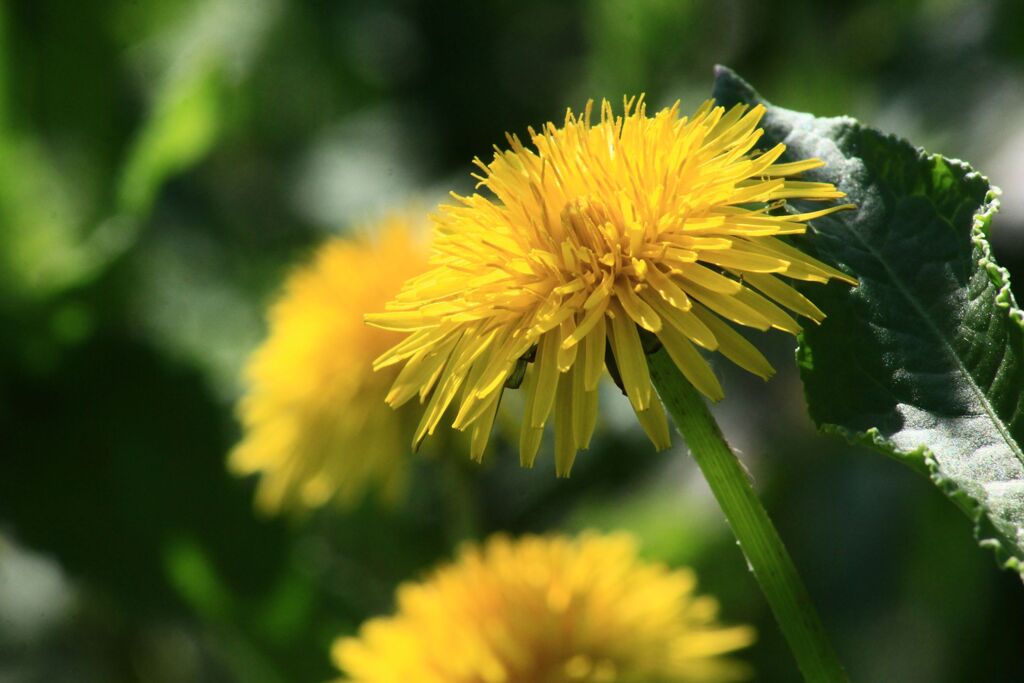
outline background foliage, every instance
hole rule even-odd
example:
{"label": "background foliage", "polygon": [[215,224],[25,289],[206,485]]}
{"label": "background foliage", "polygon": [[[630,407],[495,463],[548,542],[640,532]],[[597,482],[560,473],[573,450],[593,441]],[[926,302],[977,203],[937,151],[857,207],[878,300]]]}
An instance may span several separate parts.
{"label": "background foliage", "polygon": [[[470,159],[504,138],[597,97],[644,91],[655,106],[681,98],[689,110],[710,93],[712,64],[727,62],[777,104],[822,115],[847,113],[943,154],[968,159],[1006,192],[991,232],[994,252],[1019,285],[1024,277],[1024,121],[1024,13],[1014,0],[859,0],[840,7],[808,2],[424,2],[285,2],[281,0],[63,1],[7,2],[0,14],[0,681],[320,681],[333,675],[326,654],[329,641],[389,607],[393,586],[449,556],[453,544],[469,533],[598,527],[635,530],[650,557],[697,567],[703,588],[720,596],[726,621],[756,623],[762,637],[748,655],[764,681],[793,680],[796,671],[710,495],[681,448],[656,456],[609,396],[605,431],[568,481],[553,480],[549,453],[534,471],[521,471],[500,447],[483,469],[418,462],[414,497],[400,510],[325,511],[302,519],[265,519],[252,514],[252,483],[229,478],[222,463],[238,432],[232,414],[239,366],[263,333],[263,310],[286,270],[322,239],[408,202],[433,203],[450,187],[466,191]],[[729,399],[717,410],[787,541],[854,680],[1011,681],[1019,674],[1024,596],[1019,580],[974,546],[970,522],[922,477],[883,456],[816,434],[806,416],[790,338],[768,335],[759,340],[782,371],[769,385],[720,366]],[[468,488],[469,507],[446,505],[456,481]]]}

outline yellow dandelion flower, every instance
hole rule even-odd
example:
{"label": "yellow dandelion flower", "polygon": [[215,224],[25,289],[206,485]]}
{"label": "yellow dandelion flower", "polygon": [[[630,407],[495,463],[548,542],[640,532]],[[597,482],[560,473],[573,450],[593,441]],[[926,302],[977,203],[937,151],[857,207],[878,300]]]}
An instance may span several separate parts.
{"label": "yellow dandelion flower", "polygon": [[413,221],[402,215],[384,221],[379,238],[356,241],[335,238],[322,245],[310,263],[292,273],[281,296],[269,312],[269,337],[250,357],[245,372],[246,392],[237,409],[245,434],[230,456],[230,467],[239,474],[261,473],[256,503],[271,513],[287,506],[307,508],[321,505],[333,498],[344,505],[355,502],[372,486],[392,501],[402,492],[407,476],[408,437],[414,425],[409,415],[378,409],[397,373],[373,373],[371,361],[401,338],[395,333],[366,326],[362,319],[365,311],[377,309],[398,292],[403,281],[426,268],[427,249],[412,235]]}
{"label": "yellow dandelion flower", "polygon": [[804,233],[807,221],[846,207],[833,204],[818,211],[787,214],[781,210],[787,199],[831,200],[844,196],[832,184],[794,180],[796,174],[823,165],[817,158],[780,164],[784,144],[756,152],[764,107],[739,105],[727,111],[708,100],[692,117],[680,117],[678,103],[648,118],[643,100],[625,102],[623,116],[615,116],[605,100],[598,125],[590,124],[591,105],[577,118],[569,110],[562,128],[550,123],[530,133],[533,150],[511,135],[509,151],[497,150],[490,164],[475,160],[483,174],[475,176],[494,197],[453,195],[459,204],[443,206],[436,217],[431,269],[408,282],[386,311],[366,317],[372,325],[406,332],[409,336],[375,361],[377,369],[405,363],[387,401],[393,406],[431,394],[414,440],[433,432],[448,406],[458,398],[454,427],[472,430],[472,456],[481,458],[504,385],[522,384],[526,403],[520,438],[520,462],[532,466],[547,421],[554,411],[556,472],[567,476],[577,450],[588,446],[596,420],[598,383],[607,362],[616,375],[640,421],[656,446],[666,448],[670,442],[664,410],[654,395],[645,356],[645,334],[654,335],[691,383],[713,401],[724,396],[718,381],[697,347],[716,352],[765,379],[774,371],[765,358],[727,323],[796,333],[801,327],[784,309],[818,322],[825,315],[780,277],[819,282],[853,279],[789,246],[779,236]]}
{"label": "yellow dandelion flower", "polygon": [[751,627],[723,627],[717,624],[718,604],[713,598],[693,595],[697,580],[690,569],[675,570],[640,560],[632,536],[586,534],[576,539],[561,537],[527,537],[514,541],[502,536],[492,537],[483,547],[465,546],[455,564],[440,569],[423,583],[402,585],[397,591],[397,616],[373,619],[364,624],[358,637],[338,639],[332,651],[334,662],[356,683],[573,683],[724,682],[747,678],[747,666],[720,656],[746,646],[755,640]]}

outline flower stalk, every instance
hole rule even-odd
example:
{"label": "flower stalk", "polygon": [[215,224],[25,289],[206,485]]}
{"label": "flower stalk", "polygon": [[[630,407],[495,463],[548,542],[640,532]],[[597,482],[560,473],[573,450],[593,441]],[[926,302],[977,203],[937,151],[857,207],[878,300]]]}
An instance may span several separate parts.
{"label": "flower stalk", "polygon": [[804,679],[810,683],[831,683],[848,681],[847,677],[827,637],[806,589],[779,535],[754,491],[743,467],[729,446],[702,396],[681,373],[663,348],[648,357],[652,381],[663,403],[679,429],[726,517],[789,645]]}

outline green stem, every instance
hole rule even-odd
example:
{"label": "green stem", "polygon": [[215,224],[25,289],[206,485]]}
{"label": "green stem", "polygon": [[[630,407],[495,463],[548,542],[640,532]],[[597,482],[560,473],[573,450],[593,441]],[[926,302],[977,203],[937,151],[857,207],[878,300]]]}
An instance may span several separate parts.
{"label": "green stem", "polygon": [[844,682],[848,680],[828,640],[808,594],[784,545],[752,487],[745,470],[725,440],[704,399],[683,376],[663,349],[649,357],[652,380],[661,398],[687,443],[722,509],[792,651],[805,680],[814,683]]}

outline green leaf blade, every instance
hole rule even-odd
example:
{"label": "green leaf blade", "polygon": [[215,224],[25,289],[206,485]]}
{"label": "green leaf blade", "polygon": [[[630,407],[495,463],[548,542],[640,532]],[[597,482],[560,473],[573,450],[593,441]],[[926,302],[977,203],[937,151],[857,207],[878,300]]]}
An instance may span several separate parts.
{"label": "green leaf blade", "polygon": [[783,141],[791,158],[819,157],[827,166],[807,175],[810,179],[833,182],[858,208],[815,221],[814,234],[800,244],[806,251],[859,277],[859,287],[802,285],[801,289],[829,316],[820,326],[807,329],[802,336],[798,360],[811,416],[821,429],[875,448],[930,474],[933,481],[975,521],[979,543],[994,549],[1001,565],[1024,573],[1024,317],[1010,290],[1008,273],[995,262],[986,238],[998,204],[998,191],[965,163],[929,154],[896,137],[885,135],[847,118],[826,119],[773,107],[731,71],[718,69],[714,95],[721,105],[765,103],[765,147]]}

